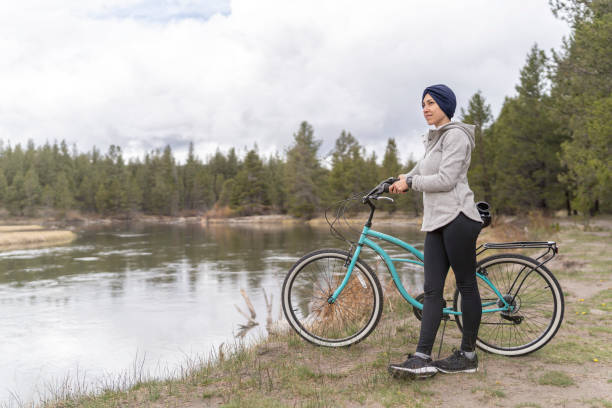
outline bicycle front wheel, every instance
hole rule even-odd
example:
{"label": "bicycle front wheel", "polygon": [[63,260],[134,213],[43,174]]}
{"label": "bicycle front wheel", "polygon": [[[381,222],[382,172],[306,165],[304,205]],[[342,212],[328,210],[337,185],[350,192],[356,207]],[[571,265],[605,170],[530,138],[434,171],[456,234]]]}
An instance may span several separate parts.
{"label": "bicycle front wheel", "polygon": [[[500,293],[512,309],[508,311],[496,312],[485,312],[486,310],[504,307],[504,303],[491,287],[482,279],[477,279],[483,308],[483,312],[476,343],[479,348],[492,353],[509,356],[516,356],[528,354],[539,349],[551,340],[558,330],[562,322],[564,310],[564,301],[562,291],[556,279],[548,269],[533,259],[519,254],[500,254],[483,259],[477,265],[477,270],[487,278]],[[461,312],[461,294],[456,290],[454,300],[454,309]],[[457,315],[457,325],[462,329],[462,317]]]}
{"label": "bicycle front wheel", "polygon": [[350,255],[347,251],[335,249],[322,249],[306,255],[296,262],[287,275],[283,284],[282,292],[283,312],[290,325],[301,337],[310,342],[321,346],[334,347],[350,346],[364,339],[374,330],[382,314],[383,294],[379,281],[369,266],[362,261],[358,260],[346,285],[334,303],[328,303],[328,299],[341,284],[347,273],[347,259]]}

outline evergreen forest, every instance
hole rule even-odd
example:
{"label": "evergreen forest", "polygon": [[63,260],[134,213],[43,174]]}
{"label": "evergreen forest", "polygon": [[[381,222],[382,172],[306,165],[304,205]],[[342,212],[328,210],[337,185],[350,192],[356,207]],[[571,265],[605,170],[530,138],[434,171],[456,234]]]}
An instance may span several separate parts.
{"label": "evergreen forest", "polygon": [[[368,152],[348,130],[340,133],[331,152],[324,159],[312,125],[305,121],[298,125],[285,151],[263,158],[255,147],[239,156],[234,148],[203,159],[195,156],[193,143],[184,164],[176,161],[170,146],[147,153],[143,158],[124,160],[120,146],[111,146],[106,153],[95,149],[84,153],[62,141],[37,146],[31,141],[24,146],[7,141],[0,143],[0,208],[14,216],[37,216],[43,214],[66,214],[71,210],[104,216],[130,216],[134,214],[170,215],[202,215],[211,210],[240,215],[283,213],[306,218],[315,216],[332,203],[372,187],[381,180],[407,171],[416,164],[414,158],[404,163],[399,160],[398,141],[390,138],[382,158]],[[612,124],[612,2],[604,0],[551,0],[551,7],[556,16],[571,25],[572,30],[560,50],[547,52],[534,45],[529,52],[520,73],[515,96],[506,97],[498,117],[494,118],[482,92],[476,90],[466,106],[459,109],[454,118],[476,125],[476,146],[472,154],[469,181],[477,200],[488,201],[496,213],[515,214],[535,210],[551,213],[558,211],[587,216],[612,212],[611,158]],[[422,206],[420,192],[403,194],[393,209],[419,216]]]}

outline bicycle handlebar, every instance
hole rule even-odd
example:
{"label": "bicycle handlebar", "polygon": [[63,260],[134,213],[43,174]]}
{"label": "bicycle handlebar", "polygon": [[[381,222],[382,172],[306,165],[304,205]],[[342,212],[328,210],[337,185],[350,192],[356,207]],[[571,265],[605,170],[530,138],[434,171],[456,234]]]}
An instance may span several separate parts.
{"label": "bicycle handlebar", "polygon": [[398,178],[390,177],[389,178],[381,182],[363,197],[362,201],[365,205],[368,199],[377,199],[381,195],[389,192],[389,187],[394,183],[399,180]]}
{"label": "bicycle handlebar", "polygon": [[391,185],[400,180],[399,178],[395,178],[391,177],[392,178],[389,178],[383,182],[383,191],[386,193],[388,193]]}

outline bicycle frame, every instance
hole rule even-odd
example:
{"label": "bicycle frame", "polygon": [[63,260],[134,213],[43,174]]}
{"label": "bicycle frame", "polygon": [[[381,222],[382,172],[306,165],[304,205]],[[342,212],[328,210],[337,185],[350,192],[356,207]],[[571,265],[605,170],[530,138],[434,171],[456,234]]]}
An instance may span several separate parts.
{"label": "bicycle frame", "polygon": [[[423,310],[423,304],[415,299],[407,292],[402,283],[396,270],[394,262],[399,262],[412,263],[417,265],[424,266],[424,255],[417,249],[403,241],[397,238],[371,229],[366,225],[363,229],[344,278],[340,285],[328,300],[329,303],[334,303],[348,282],[358,258],[364,245],[370,248],[374,251],[382,258],[386,265],[398,290],[404,299],[413,306],[419,309]],[[476,272],[477,277],[483,280],[494,292],[497,296],[499,300],[503,302],[504,307],[486,308],[498,303],[497,301],[491,302],[486,302],[482,304],[483,309],[481,313],[487,313],[503,311],[509,311],[511,307],[499,291],[486,276]],[[418,260],[402,258],[391,258],[383,248],[375,242],[368,238],[370,237],[380,239],[400,247],[405,250],[413,254]],[[457,311],[452,308],[447,307],[443,309],[443,314],[454,315],[461,315],[462,313]]]}
{"label": "bicycle frame", "polygon": [[[421,310],[423,309],[423,304],[415,299],[407,293],[400,279],[394,264],[394,262],[406,262],[424,266],[424,255],[414,247],[395,237],[370,229],[373,215],[376,208],[368,199],[367,202],[371,209],[369,218],[363,229],[344,278],[340,285],[328,299],[328,303],[334,303],[347,284],[364,245],[370,248],[374,251],[382,258],[386,265],[398,290],[404,299],[413,306]],[[482,304],[482,313],[488,313],[512,310],[512,306],[508,303],[504,297],[489,279],[484,275],[476,271],[476,276],[481,279],[491,288],[503,305],[503,307],[485,309],[490,306],[497,305],[499,301],[486,302]],[[391,258],[383,248],[369,238],[370,237],[380,239],[400,247],[405,250],[413,254],[418,260],[399,258]],[[461,315],[462,313],[457,311],[452,308],[447,307],[443,309],[443,314],[450,315]]]}

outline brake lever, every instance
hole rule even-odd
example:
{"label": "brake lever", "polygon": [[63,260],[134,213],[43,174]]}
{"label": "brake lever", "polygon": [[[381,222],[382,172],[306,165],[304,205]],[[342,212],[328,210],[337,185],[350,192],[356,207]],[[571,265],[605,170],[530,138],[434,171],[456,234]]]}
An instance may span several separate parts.
{"label": "brake lever", "polygon": [[384,196],[381,196],[377,197],[371,197],[376,200],[382,200],[380,199],[391,201],[389,202],[394,202],[394,199],[390,197]]}

